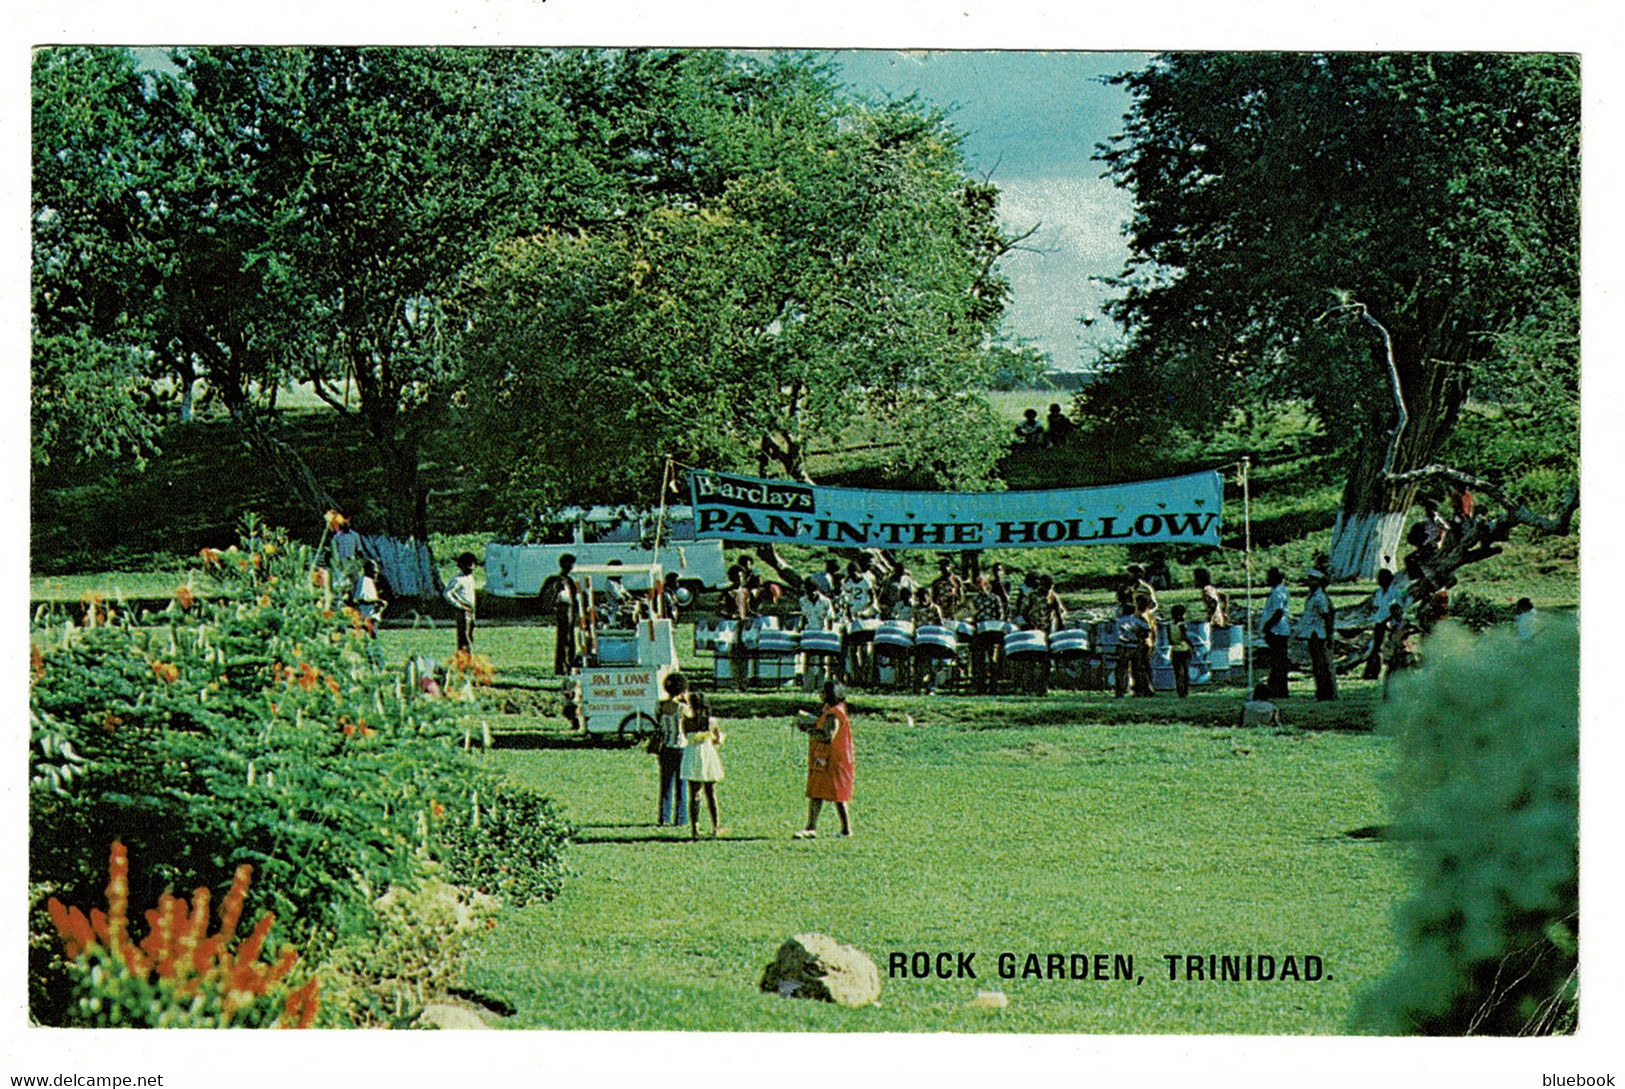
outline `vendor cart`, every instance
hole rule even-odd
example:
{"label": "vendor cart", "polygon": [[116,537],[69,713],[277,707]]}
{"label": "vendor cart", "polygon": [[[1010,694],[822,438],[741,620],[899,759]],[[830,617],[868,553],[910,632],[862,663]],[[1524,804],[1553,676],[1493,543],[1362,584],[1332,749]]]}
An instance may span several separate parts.
{"label": "vendor cart", "polygon": [[[571,573],[581,581],[584,608],[579,632],[581,666],[572,675],[580,726],[589,735],[613,735],[631,740],[651,734],[656,727],[655,706],[664,696],[664,680],[679,668],[671,619],[660,615],[658,590],[663,580],[663,567],[657,563],[634,565],[577,565]],[[614,577],[639,604],[636,620],[616,622],[604,585]]]}

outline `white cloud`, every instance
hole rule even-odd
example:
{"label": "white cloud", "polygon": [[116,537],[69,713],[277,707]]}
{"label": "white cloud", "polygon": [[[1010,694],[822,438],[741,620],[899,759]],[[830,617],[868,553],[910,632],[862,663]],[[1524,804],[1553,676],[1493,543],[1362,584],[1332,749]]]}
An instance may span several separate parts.
{"label": "white cloud", "polygon": [[[1039,224],[1038,232],[1000,262],[1000,270],[1010,282],[1013,295],[1005,317],[1005,329],[1048,350],[1058,369],[1081,369],[1091,364],[1097,347],[1114,339],[1115,330],[1099,311],[1108,290],[1090,277],[1117,275],[1129,253],[1121,229],[1132,210],[1129,196],[1101,177],[1073,176],[1010,178],[1001,179],[1001,224],[1007,232],[1018,233]],[[1095,318],[1093,325],[1082,325],[1083,317]]]}

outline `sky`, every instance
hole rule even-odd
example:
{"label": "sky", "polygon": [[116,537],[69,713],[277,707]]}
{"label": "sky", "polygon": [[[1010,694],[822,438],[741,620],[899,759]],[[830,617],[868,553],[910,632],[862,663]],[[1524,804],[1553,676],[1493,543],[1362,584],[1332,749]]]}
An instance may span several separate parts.
{"label": "sky", "polygon": [[1048,352],[1055,369],[1088,370],[1102,346],[1115,339],[1115,328],[1099,311],[1109,289],[1091,278],[1116,275],[1128,254],[1121,228],[1132,210],[1129,195],[1101,177],[1101,164],[1091,159],[1098,145],[1120,132],[1129,97],[1122,88],[1104,83],[1103,77],[1142,66],[1148,55],[1104,52],[848,50],[832,54],[848,87],[862,96],[887,100],[914,94],[947,112],[950,124],[964,134],[967,166],[1000,186],[1002,226],[1011,234],[1039,229],[999,265],[1013,289],[1005,320],[1006,332]]}

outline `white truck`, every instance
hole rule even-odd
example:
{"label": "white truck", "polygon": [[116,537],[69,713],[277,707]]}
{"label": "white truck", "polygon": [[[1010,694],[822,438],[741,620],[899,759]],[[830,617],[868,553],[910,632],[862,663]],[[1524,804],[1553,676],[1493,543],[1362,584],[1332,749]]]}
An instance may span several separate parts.
{"label": "white truck", "polygon": [[600,566],[616,560],[629,569],[658,563],[665,571],[676,572],[680,582],[690,587],[718,588],[724,584],[726,568],[721,541],[694,539],[691,509],[685,506],[667,508],[657,551],[643,544],[653,538],[653,522],[658,516],[621,508],[597,507],[559,512],[558,521],[571,523],[571,541],[540,544],[487,543],[484,554],[486,581],[483,592],[506,597],[536,596],[547,579],[558,573],[558,558],[567,553],[575,556],[578,571],[584,566]]}

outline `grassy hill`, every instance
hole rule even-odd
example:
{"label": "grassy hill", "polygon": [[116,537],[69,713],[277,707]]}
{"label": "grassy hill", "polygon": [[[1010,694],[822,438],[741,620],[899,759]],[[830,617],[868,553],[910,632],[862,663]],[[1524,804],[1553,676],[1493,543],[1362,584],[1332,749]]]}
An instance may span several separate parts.
{"label": "grassy hill", "polygon": [[[35,475],[31,491],[31,564],[34,598],[76,599],[85,590],[141,592],[144,575],[156,578],[164,593],[202,547],[230,544],[239,518],[251,511],[314,541],[322,528],[258,465],[229,420],[216,416],[164,429],[161,452],[142,469],[105,459],[51,466]],[[1196,566],[1208,566],[1226,586],[1244,584],[1242,492],[1234,467],[1244,455],[1251,458],[1250,501],[1255,583],[1270,563],[1301,571],[1315,552],[1327,549],[1344,471],[1339,457],[1298,406],[1256,414],[1203,443],[1191,443],[1155,457],[1126,456],[1109,441],[1076,441],[1056,450],[1013,452],[1003,465],[1006,484],[1016,489],[1093,485],[1213,468],[1225,470],[1224,547],[1165,550],[1176,577]],[[281,432],[346,509],[363,512],[382,487],[382,476],[367,453],[368,436],[360,422],[305,400],[279,413]],[[1569,607],[1578,603],[1578,538],[1538,541],[1520,533],[1503,556],[1466,570],[1460,589],[1502,604],[1527,594],[1543,607]],[[1010,551],[999,556],[1020,571],[1036,567],[1053,573],[1070,603],[1105,602],[1099,591],[1129,561],[1150,558],[1150,547],[1100,546]],[[454,451],[430,449],[424,473],[431,489],[430,524],[438,557],[487,540],[475,485],[458,471]],[[884,457],[884,435],[854,436],[847,450],[818,452],[811,462],[814,475],[848,481]],[[1046,389],[995,393],[994,404],[1013,426],[1027,406],[1043,412],[1066,393]]]}

